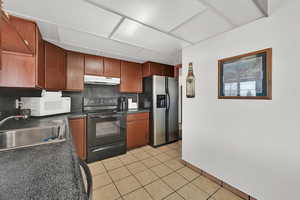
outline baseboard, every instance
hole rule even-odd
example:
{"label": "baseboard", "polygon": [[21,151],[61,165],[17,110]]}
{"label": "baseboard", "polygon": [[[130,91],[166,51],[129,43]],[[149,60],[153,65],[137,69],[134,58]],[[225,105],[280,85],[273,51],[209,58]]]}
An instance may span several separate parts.
{"label": "baseboard", "polygon": [[218,178],[212,175],[197,167],[184,160],[182,160],[183,164],[188,167],[204,176],[222,187],[230,191],[235,194],[241,198],[245,200],[257,200],[257,199],[234,187]]}

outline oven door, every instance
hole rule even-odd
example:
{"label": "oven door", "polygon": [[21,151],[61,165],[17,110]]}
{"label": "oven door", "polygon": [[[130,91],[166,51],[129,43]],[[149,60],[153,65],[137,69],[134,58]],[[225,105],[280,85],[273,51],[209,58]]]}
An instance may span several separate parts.
{"label": "oven door", "polygon": [[115,114],[117,115],[101,116],[89,116],[88,119],[88,145],[89,147],[93,147],[103,145],[107,145],[125,140],[125,132],[123,127],[122,129],[122,117],[123,116]]}

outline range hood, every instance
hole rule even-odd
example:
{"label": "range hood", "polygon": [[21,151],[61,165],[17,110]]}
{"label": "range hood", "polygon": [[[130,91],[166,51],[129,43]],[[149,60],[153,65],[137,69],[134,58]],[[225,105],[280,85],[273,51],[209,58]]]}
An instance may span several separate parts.
{"label": "range hood", "polygon": [[120,78],[115,78],[99,76],[85,75],[84,78],[84,83],[86,84],[90,84],[97,85],[95,84],[102,85],[119,85],[120,83]]}

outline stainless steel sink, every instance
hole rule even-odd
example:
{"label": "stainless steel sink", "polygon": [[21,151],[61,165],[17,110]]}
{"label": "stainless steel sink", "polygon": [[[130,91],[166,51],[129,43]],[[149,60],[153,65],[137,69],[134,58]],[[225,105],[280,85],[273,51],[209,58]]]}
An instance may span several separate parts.
{"label": "stainless steel sink", "polygon": [[44,126],[39,126],[30,128],[16,129],[1,131],[0,132],[0,151],[4,151],[13,149],[22,148],[39,145],[53,143],[61,142],[65,141],[65,124],[52,124],[54,125]]}

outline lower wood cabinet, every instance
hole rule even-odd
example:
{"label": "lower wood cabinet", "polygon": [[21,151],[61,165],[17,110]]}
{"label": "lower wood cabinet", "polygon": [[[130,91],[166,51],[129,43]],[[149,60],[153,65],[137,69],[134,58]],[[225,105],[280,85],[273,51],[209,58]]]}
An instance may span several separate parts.
{"label": "lower wood cabinet", "polygon": [[127,119],[127,130],[126,128],[127,134],[127,149],[131,149],[142,146],[147,145],[149,142],[149,112],[144,112],[146,113],[142,113],[128,114]]}
{"label": "lower wood cabinet", "polygon": [[69,121],[70,131],[72,132],[73,142],[75,146],[76,150],[77,153],[81,160],[85,160],[86,158],[86,118],[84,117],[80,118],[69,119]]}

